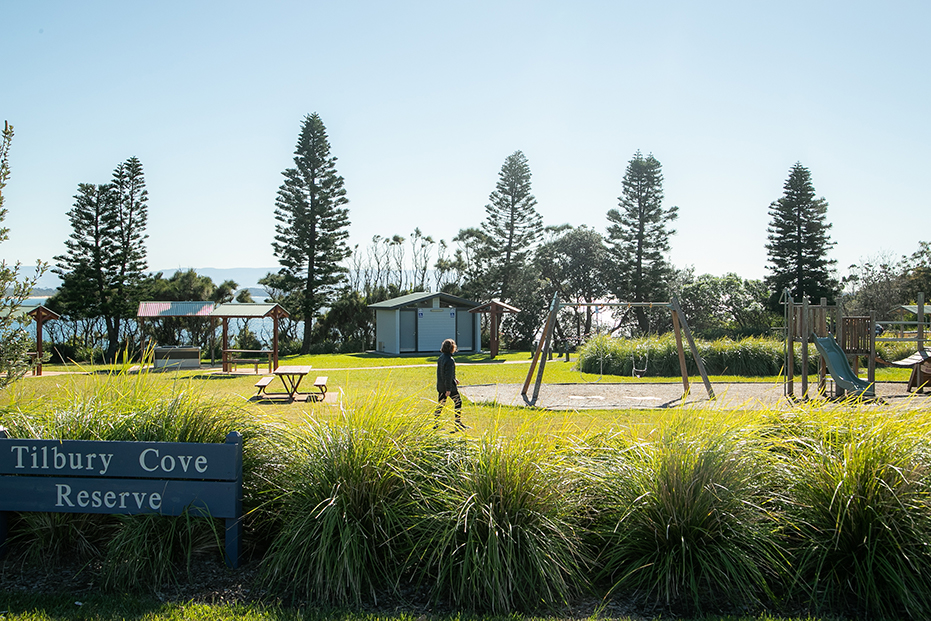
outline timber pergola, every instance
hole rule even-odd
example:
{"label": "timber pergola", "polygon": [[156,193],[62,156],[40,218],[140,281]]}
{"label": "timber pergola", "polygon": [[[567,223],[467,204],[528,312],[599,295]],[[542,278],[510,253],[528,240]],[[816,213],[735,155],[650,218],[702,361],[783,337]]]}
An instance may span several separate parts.
{"label": "timber pergola", "polygon": [[499,327],[501,316],[505,313],[519,313],[520,309],[497,300],[492,301],[478,306],[469,310],[470,313],[477,313],[488,314],[490,318],[490,358],[496,358],[499,348]]}
{"label": "timber pergola", "polygon": [[[525,402],[531,405],[536,403],[539,393],[546,361],[551,350],[552,338],[559,310],[565,307],[586,307],[590,306],[632,308],[667,308],[671,313],[677,347],[684,392],[683,398],[688,395],[690,387],[682,338],[683,332],[688,342],[693,357],[710,399],[715,400],[715,395],[701,358],[699,354],[683,312],[676,297],[667,302],[571,303],[560,303],[558,293],[552,298],[546,322],[521,392]],[[528,399],[527,394],[533,375],[539,362],[539,367],[532,397]]]}
{"label": "timber pergola", "polygon": [[[269,318],[273,319],[272,366],[273,370],[278,367],[278,342],[279,320],[290,316],[281,305],[276,303],[227,303],[218,305],[209,315],[222,321],[222,347],[224,351],[229,349],[228,324],[230,319],[262,319]],[[223,372],[229,372],[228,364],[224,362]]]}
{"label": "timber pergola", "polygon": [[21,307],[22,313],[32,317],[36,324],[36,363],[33,369],[33,375],[42,376],[43,344],[43,326],[44,322],[61,318],[59,314],[49,309],[43,305],[39,305],[34,307]]}

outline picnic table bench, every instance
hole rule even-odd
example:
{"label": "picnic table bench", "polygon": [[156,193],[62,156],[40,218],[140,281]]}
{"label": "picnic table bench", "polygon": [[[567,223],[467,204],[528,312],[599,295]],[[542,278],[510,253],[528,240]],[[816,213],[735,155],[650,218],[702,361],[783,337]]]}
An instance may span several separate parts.
{"label": "picnic table bench", "polygon": [[251,350],[247,349],[225,349],[222,353],[222,363],[224,372],[234,371],[237,364],[249,364],[254,366],[255,373],[258,373],[258,366],[262,361],[260,357],[266,355],[270,372],[272,372],[272,350],[266,349]]}
{"label": "picnic table bench", "polygon": [[[311,366],[283,366],[275,370],[275,375],[260,378],[254,385],[257,389],[256,397],[277,398],[286,398],[290,401],[294,401],[301,381],[310,371]],[[321,401],[326,397],[328,376],[318,376],[314,382],[314,388],[316,392],[308,393],[306,400],[315,402]],[[282,379],[286,392],[280,393],[271,393],[265,391],[274,380],[276,376]]]}

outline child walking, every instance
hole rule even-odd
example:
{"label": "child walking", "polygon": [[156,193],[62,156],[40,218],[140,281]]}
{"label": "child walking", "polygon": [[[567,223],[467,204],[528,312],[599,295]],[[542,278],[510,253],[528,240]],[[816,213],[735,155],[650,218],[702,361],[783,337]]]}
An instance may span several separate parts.
{"label": "child walking", "polygon": [[452,433],[468,429],[461,421],[462,400],[458,390],[458,381],[456,377],[455,362],[453,355],[457,350],[457,345],[453,339],[446,339],[442,344],[437,366],[437,380],[438,404],[435,413],[435,422],[434,429],[439,428],[439,417],[448,397],[453,399],[455,410],[455,426]]}

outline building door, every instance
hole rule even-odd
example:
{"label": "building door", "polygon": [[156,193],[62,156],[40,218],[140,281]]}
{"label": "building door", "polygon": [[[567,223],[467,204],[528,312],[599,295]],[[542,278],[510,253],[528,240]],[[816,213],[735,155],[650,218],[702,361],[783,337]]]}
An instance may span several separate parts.
{"label": "building door", "polygon": [[456,324],[456,342],[459,349],[465,351],[473,351],[474,329],[474,322],[475,314],[467,312],[457,313]]}
{"label": "building door", "polygon": [[400,335],[399,352],[412,352],[416,351],[417,339],[417,311],[411,309],[403,310],[399,310]]}
{"label": "building door", "polygon": [[444,340],[448,338],[456,339],[456,308],[417,308],[417,315],[418,324],[417,339],[418,351],[427,352],[439,351]]}

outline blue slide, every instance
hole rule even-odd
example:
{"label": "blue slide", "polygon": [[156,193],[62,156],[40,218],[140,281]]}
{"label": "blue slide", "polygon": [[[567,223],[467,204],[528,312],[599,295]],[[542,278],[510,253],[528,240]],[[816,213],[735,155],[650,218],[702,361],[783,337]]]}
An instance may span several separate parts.
{"label": "blue slide", "polygon": [[813,335],[815,344],[820,354],[826,362],[829,371],[836,384],[850,393],[860,396],[875,396],[874,387],[868,382],[859,378],[853,371],[845,354],[834,338],[830,336],[821,338]]}

